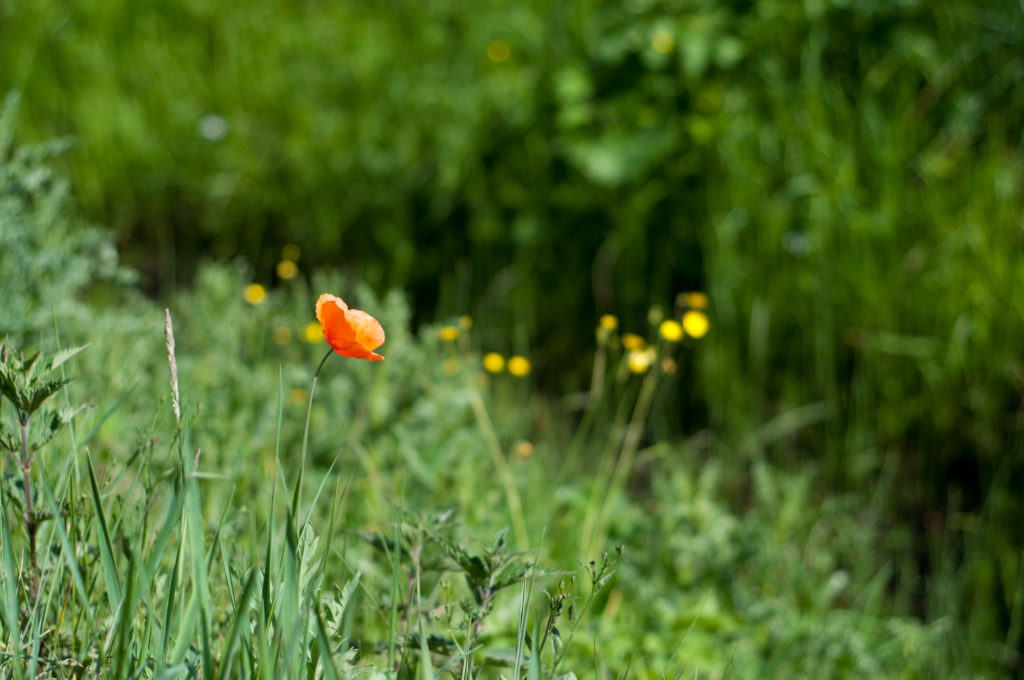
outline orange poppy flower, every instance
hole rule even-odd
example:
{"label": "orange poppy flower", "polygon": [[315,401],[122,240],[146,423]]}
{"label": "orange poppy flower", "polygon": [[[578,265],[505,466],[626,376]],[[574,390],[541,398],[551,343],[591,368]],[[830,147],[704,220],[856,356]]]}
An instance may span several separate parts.
{"label": "orange poppy flower", "polygon": [[342,356],[377,361],[383,360],[384,357],[372,351],[382,345],[385,340],[385,334],[381,325],[375,318],[362,310],[350,309],[343,300],[331,294],[325,293],[318,298],[316,305],[316,315],[321,327],[325,339],[334,351]]}

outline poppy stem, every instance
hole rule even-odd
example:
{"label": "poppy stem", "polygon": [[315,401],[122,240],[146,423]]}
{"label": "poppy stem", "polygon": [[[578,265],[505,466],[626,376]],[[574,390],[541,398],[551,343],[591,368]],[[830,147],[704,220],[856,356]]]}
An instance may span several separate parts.
{"label": "poppy stem", "polygon": [[317,383],[319,374],[326,361],[334,351],[332,347],[324,356],[317,368],[312,379],[308,397],[307,407],[307,411],[303,435],[301,460],[298,477],[296,481],[293,495],[292,510],[294,513],[295,530],[298,531],[299,523],[299,516],[298,507],[301,496],[304,470],[308,449],[308,440],[313,398]]}
{"label": "poppy stem", "polygon": [[329,349],[321,361],[316,370],[313,377],[314,381],[317,379],[320,372],[327,359],[329,358],[334,351],[333,349]]}

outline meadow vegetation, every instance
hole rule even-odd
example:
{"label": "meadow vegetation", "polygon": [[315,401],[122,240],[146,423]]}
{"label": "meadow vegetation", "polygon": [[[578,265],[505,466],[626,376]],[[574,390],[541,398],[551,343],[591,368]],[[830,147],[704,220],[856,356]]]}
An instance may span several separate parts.
{"label": "meadow vegetation", "polygon": [[[3,451],[0,527],[0,668],[12,677],[507,677],[1010,677],[1024,669],[1024,457],[1021,446],[1024,327],[1022,244],[1022,12],[1015,2],[651,2],[492,3],[471,14],[454,2],[218,5],[156,2],[133,8],[106,0],[72,8],[48,1],[0,7],[0,89],[13,89],[0,118],[0,447]],[[388,334],[378,364],[332,356],[311,382],[326,348],[312,305],[326,291],[376,316]]]}
{"label": "meadow vegetation", "polygon": [[[782,470],[761,455],[741,475],[711,431],[678,442],[655,437],[676,381],[715,333],[695,339],[663,319],[642,336],[621,331],[614,316],[598,319],[590,390],[561,401],[539,396],[527,372],[486,363],[470,318],[410,333],[408,307],[397,293],[383,298],[333,273],[312,274],[245,300],[251,274],[240,266],[206,264],[192,287],[168,301],[173,334],[160,307],[140,294],[105,233],[75,218],[65,183],[44,164],[48,148],[9,147],[4,154],[2,197],[5,249],[26,265],[6,282],[3,378],[4,476],[2,603],[5,671],[17,677],[205,677],[516,676],[602,677],[945,676],[1000,666],[987,656],[998,637],[975,647],[956,611],[914,618],[915,597],[885,514],[886,487],[867,495],[822,493],[815,470]],[[304,438],[311,374],[324,349],[318,326],[307,336],[316,292],[346,289],[387,328],[386,361],[377,364],[333,357],[321,371]],[[961,603],[961,572],[952,564],[940,573],[946,597]],[[761,443],[792,434],[785,422],[762,428]],[[175,389],[169,377],[168,341],[173,338]],[[15,435],[21,423],[31,435],[26,450]],[[939,546],[934,555],[952,559],[957,553]],[[66,266],[45,266],[56,255]]]}

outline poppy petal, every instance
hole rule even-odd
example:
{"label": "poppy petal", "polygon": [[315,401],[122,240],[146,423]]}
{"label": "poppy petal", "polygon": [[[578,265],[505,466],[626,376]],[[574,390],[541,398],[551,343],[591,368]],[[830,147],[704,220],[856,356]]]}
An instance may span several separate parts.
{"label": "poppy petal", "polygon": [[347,310],[348,308],[347,304],[340,298],[328,293],[322,293],[319,297],[316,303],[316,316],[318,321],[323,325],[324,323],[324,319],[322,315],[322,311],[325,306],[332,307],[336,306],[342,310]]}
{"label": "poppy petal", "polygon": [[383,329],[378,321],[366,312],[350,309],[344,301],[333,295],[325,293],[317,300],[316,313],[325,339],[335,352],[343,356],[374,361],[381,361],[384,357],[371,351],[383,344],[385,338]]}
{"label": "poppy petal", "polygon": [[369,314],[361,310],[350,309],[345,313],[346,319],[354,331],[356,343],[370,351],[382,345],[385,340],[385,334],[381,325],[376,319]]}

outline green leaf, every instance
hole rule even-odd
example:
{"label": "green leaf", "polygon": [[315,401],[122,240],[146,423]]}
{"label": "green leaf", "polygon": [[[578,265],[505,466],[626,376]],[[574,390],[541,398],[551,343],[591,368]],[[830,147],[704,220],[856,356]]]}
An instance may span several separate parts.
{"label": "green leaf", "polygon": [[329,643],[326,634],[321,614],[318,608],[314,608],[314,625],[320,653],[320,665],[324,672],[324,676],[330,680],[339,680],[338,671],[334,664],[333,657]]}
{"label": "green leaf", "polygon": [[13,403],[18,410],[23,410],[23,402],[22,393],[23,382],[16,368],[9,363],[0,363],[0,393]]}
{"label": "green leaf", "polygon": [[33,440],[31,447],[33,451],[37,450],[49,442],[66,425],[80,412],[89,406],[83,405],[77,408],[63,408],[55,412],[51,411],[47,411],[42,414],[45,423],[44,428],[40,437]]}
{"label": "green leaf", "polygon": [[297,552],[299,567],[299,589],[300,597],[304,599],[315,595],[320,589],[321,581],[317,578],[322,559],[318,552],[318,548],[320,540],[310,523],[306,523],[303,527],[298,539]]}
{"label": "green leaf", "polygon": [[422,633],[418,636],[419,640],[420,663],[419,661],[421,680],[433,680],[433,669],[431,657],[426,638]]}
{"label": "green leaf", "polygon": [[24,403],[23,410],[31,414],[39,409],[43,403],[71,381],[71,378],[61,378],[38,383],[34,382],[22,397]]}
{"label": "green leaf", "polygon": [[100,531],[100,554],[108,601],[112,610],[117,611],[122,598],[121,586],[118,578],[115,560],[105,517],[91,457],[87,455],[86,459],[93,502]]}
{"label": "green leaf", "polygon": [[[541,680],[540,657],[541,650],[531,650],[528,661],[528,665],[527,680]],[[539,639],[538,620],[534,620],[533,640]]]}
{"label": "green leaf", "polygon": [[229,678],[236,653],[239,636],[243,626],[247,627],[249,606],[248,602],[253,594],[257,569],[252,569],[243,589],[241,598],[237,601],[228,634],[224,643],[224,651],[221,655],[221,660],[217,669],[219,673],[215,674],[214,678],[220,677]]}
{"label": "green leaf", "polygon": [[438,534],[430,534],[435,540],[439,542],[447,554],[451,557],[473,582],[477,583],[481,583],[487,580],[490,575],[490,570],[487,564],[479,557],[470,555],[462,548],[448,539]]}
{"label": "green leaf", "polygon": [[78,346],[79,347],[68,348],[58,351],[52,358],[46,371],[49,372],[55,370],[69,359],[89,346],[89,344]]}
{"label": "green leaf", "polygon": [[129,664],[129,640],[131,636],[131,627],[133,615],[137,564],[132,551],[127,551],[128,559],[128,572],[126,582],[127,591],[122,599],[119,615],[117,638],[117,643],[112,664],[114,671],[113,676],[115,680],[119,680],[127,673]]}
{"label": "green leaf", "polygon": [[7,509],[3,493],[0,493],[0,540],[2,540],[2,570],[0,576],[3,581],[3,592],[0,601],[0,614],[4,621],[4,627],[7,634],[7,649],[13,653],[15,674],[18,678],[22,678],[24,674],[24,667],[21,661],[21,644],[20,613],[18,593],[18,580],[15,571],[15,561],[9,526],[7,522]]}
{"label": "green leaf", "polygon": [[0,422],[0,447],[13,453],[19,451],[21,447],[20,440],[20,434],[15,431],[4,423]]}
{"label": "green leaf", "polygon": [[42,353],[37,351],[36,353],[30,356],[27,360],[23,359],[20,362],[19,370],[27,381],[32,381],[32,377],[34,372],[35,367]]}
{"label": "green leaf", "polygon": [[73,546],[64,526],[63,516],[60,512],[55,498],[52,491],[45,480],[45,475],[41,474],[39,485],[42,489],[53,518],[60,518],[60,521],[53,521],[53,528],[57,535],[61,546],[61,553],[64,555],[67,567],[71,574],[74,586],[82,606],[82,610],[90,623],[94,623],[93,614],[84,580],[79,570]]}

